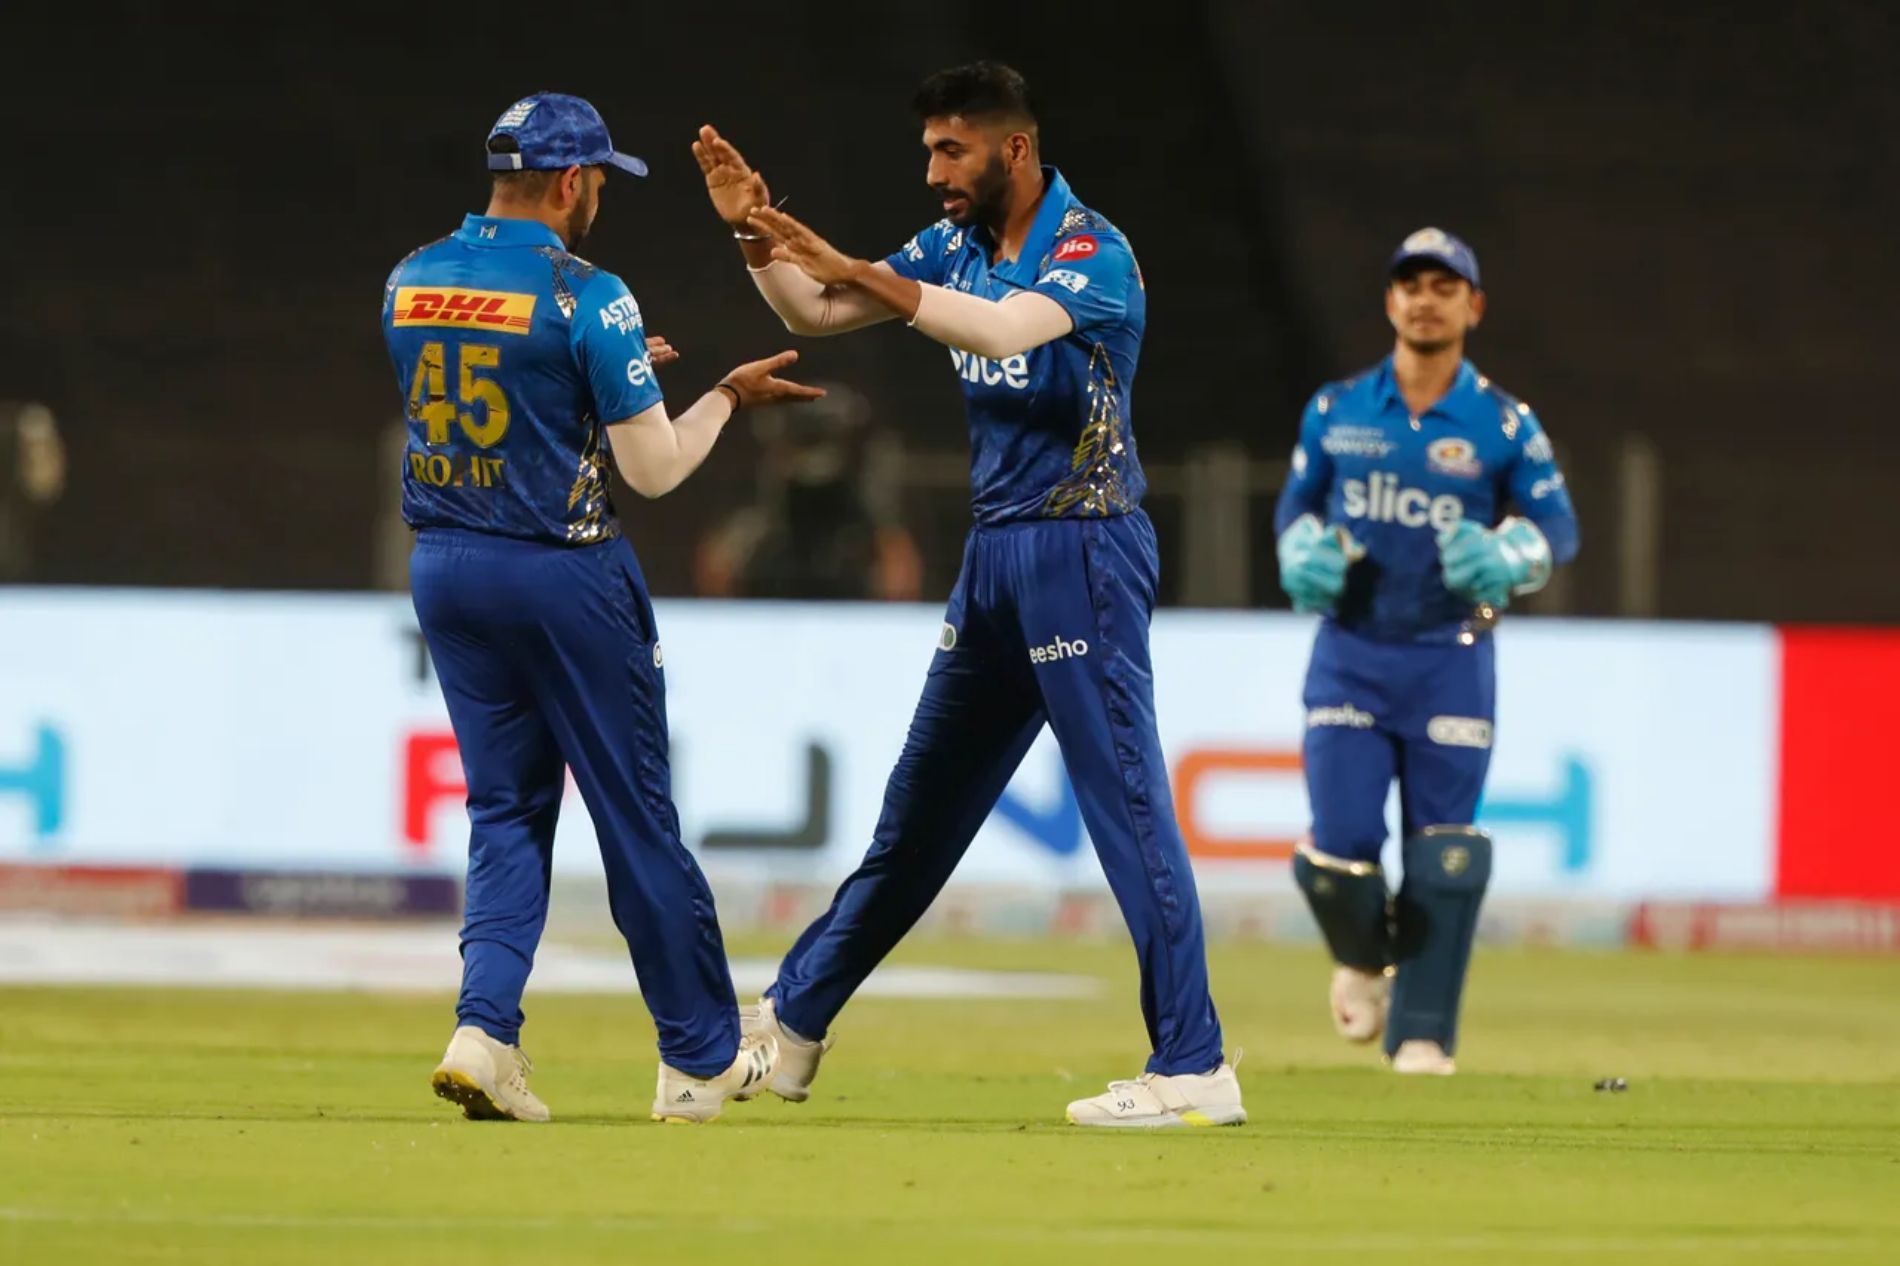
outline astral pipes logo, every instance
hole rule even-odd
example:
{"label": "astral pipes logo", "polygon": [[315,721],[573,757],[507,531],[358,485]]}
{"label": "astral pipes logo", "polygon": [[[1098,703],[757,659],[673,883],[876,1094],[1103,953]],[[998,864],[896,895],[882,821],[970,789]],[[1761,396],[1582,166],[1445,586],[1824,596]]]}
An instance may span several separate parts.
{"label": "astral pipes logo", "polygon": [[46,722],[37,725],[24,763],[0,764],[0,798],[23,797],[27,802],[36,851],[51,848],[50,840],[60,831],[63,820],[65,796],[66,744],[58,731]]}

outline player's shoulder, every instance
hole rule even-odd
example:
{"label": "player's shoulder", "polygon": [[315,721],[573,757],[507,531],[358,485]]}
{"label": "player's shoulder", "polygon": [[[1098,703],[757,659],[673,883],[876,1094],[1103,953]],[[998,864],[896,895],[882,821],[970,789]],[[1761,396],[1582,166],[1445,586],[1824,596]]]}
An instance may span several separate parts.
{"label": "player's shoulder", "polygon": [[1472,365],[1474,391],[1479,403],[1479,409],[1485,418],[1495,417],[1504,439],[1513,442],[1522,435],[1538,432],[1540,423],[1531,405],[1515,395]]}
{"label": "player's shoulder", "polygon": [[[628,303],[622,306],[631,307],[629,292],[624,282],[615,274],[570,251],[557,246],[537,245],[528,251],[529,268],[535,275],[531,280],[550,294],[561,316],[571,321],[583,306],[593,309],[609,307],[623,297],[628,297]],[[638,320],[637,309],[629,319]]]}
{"label": "player's shoulder", "polygon": [[407,270],[416,264],[426,255],[432,254],[453,240],[453,235],[447,235],[411,250],[396,263],[388,275],[386,289],[393,290]]}
{"label": "player's shoulder", "polygon": [[1084,257],[1094,254],[1105,248],[1115,248],[1133,254],[1128,237],[1105,216],[1072,198],[1058,222],[1051,240],[1050,261]]}
{"label": "player's shoulder", "polygon": [[1326,383],[1314,393],[1309,402],[1309,411],[1323,417],[1342,409],[1349,409],[1371,398],[1376,389],[1382,364],[1377,364],[1366,368],[1346,377]]}
{"label": "player's shoulder", "polygon": [[955,254],[964,246],[964,234],[946,217],[919,230],[896,252],[915,264],[921,264],[933,257],[947,257]]}

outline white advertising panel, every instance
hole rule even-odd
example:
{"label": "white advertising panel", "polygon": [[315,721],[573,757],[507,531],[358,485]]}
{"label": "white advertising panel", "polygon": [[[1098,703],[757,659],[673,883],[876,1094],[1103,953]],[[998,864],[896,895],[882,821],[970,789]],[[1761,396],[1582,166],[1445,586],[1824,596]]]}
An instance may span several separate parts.
{"label": "white advertising panel", "polygon": [[[0,860],[458,869],[467,843],[458,763],[438,688],[403,597],[13,590],[0,593]],[[1522,621],[1499,631],[1500,707],[1484,822],[1500,841],[1496,891],[1529,895],[1762,897],[1771,891],[1777,706],[1772,628]],[[942,621],[934,607],[678,602],[659,603],[682,830],[709,869],[826,882],[843,876],[865,849]],[[1315,622],[1286,614],[1162,612],[1153,628],[1160,725],[1182,822],[1203,886],[1283,886],[1286,856],[1307,818],[1298,755],[1304,718],[1298,699]],[[1037,887],[1101,883],[1056,747],[1046,733],[1030,752],[960,868],[958,878]],[[571,788],[555,852],[561,870],[598,871],[591,828]]]}

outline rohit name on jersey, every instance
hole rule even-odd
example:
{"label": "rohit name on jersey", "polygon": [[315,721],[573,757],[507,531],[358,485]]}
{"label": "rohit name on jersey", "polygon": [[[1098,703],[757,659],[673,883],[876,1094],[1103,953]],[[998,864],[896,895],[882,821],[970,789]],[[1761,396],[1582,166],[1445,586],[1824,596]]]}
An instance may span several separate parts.
{"label": "rohit name on jersey", "polygon": [[1411,528],[1431,527],[1435,532],[1442,532],[1456,525],[1464,516],[1462,500],[1453,494],[1433,495],[1421,489],[1401,486],[1399,475],[1374,471],[1364,480],[1348,479],[1341,482],[1343,513],[1350,519],[1392,523]]}
{"label": "rohit name on jersey", "polygon": [[416,482],[435,487],[465,487],[488,488],[506,485],[506,459],[479,455],[412,452],[408,454],[410,474]]}

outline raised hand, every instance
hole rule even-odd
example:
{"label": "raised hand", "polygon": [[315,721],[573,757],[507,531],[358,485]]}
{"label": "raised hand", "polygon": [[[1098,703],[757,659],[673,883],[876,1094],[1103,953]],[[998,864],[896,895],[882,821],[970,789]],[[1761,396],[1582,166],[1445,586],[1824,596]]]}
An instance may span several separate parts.
{"label": "raised hand", "polygon": [[708,195],[718,215],[734,228],[745,227],[749,212],[770,205],[769,193],[762,177],[751,169],[737,149],[710,125],[703,125],[692,147],[694,155],[706,180]]}
{"label": "raised hand", "polygon": [[865,262],[847,256],[792,216],[768,205],[751,211],[748,221],[752,227],[777,239],[771,253],[774,259],[794,264],[814,280],[827,285],[848,283],[854,281]]}
{"label": "raised hand", "polygon": [[778,400],[814,400],[822,397],[827,393],[823,389],[775,377],[776,372],[797,362],[799,353],[794,350],[788,350],[768,358],[743,364],[731,371],[723,381],[739,394],[741,404],[749,405]]}

